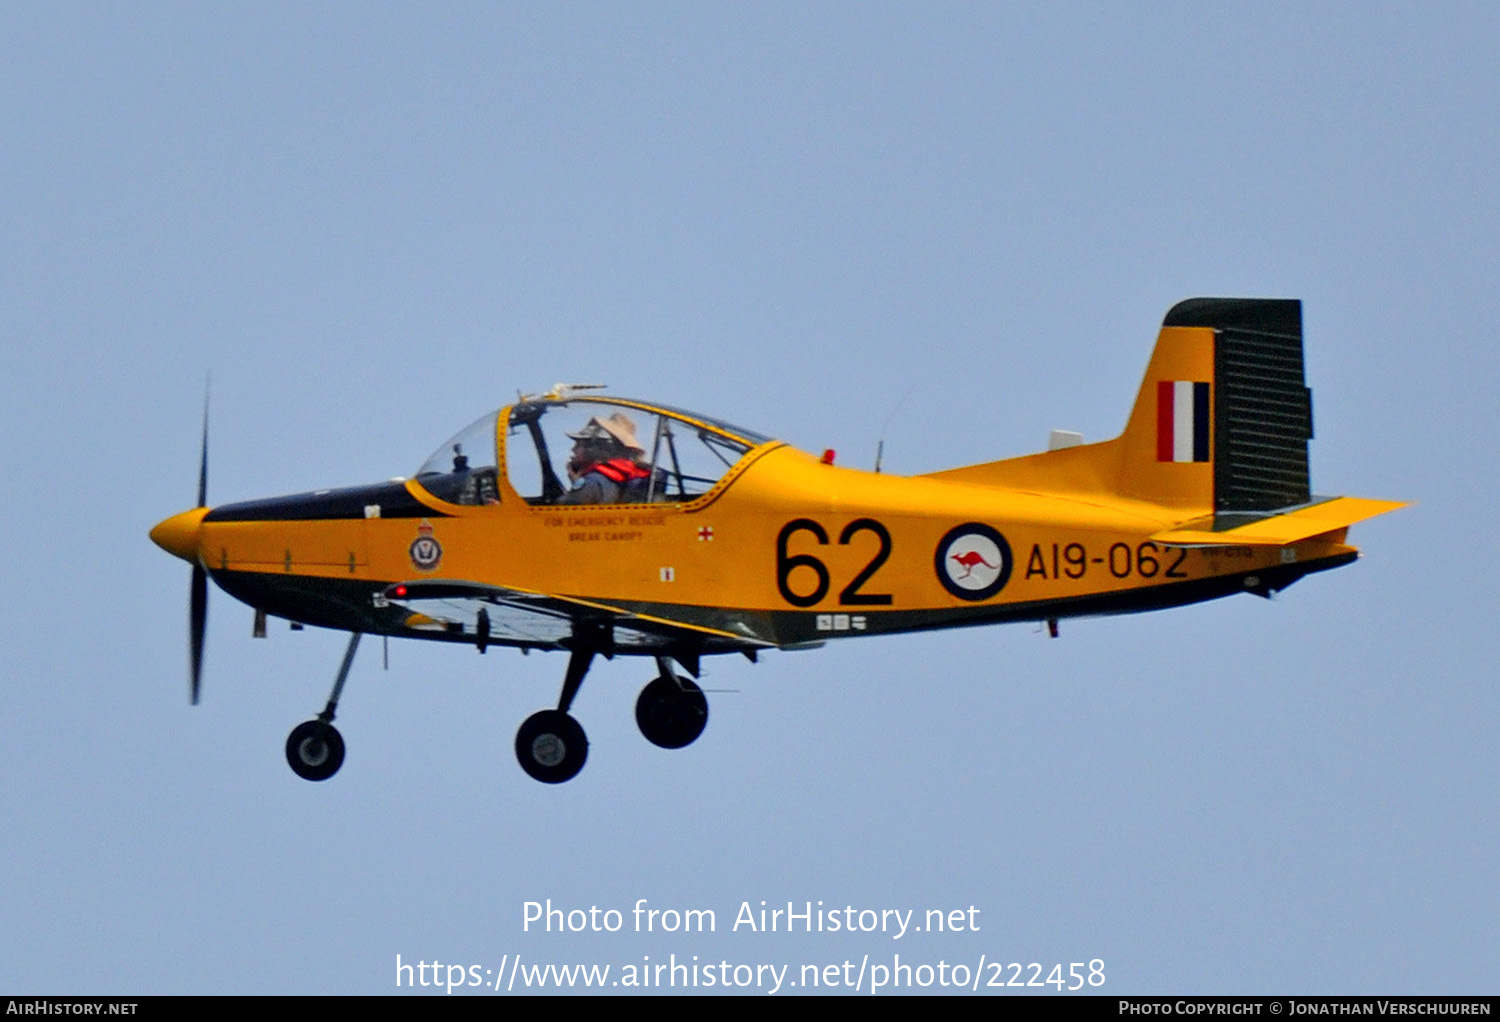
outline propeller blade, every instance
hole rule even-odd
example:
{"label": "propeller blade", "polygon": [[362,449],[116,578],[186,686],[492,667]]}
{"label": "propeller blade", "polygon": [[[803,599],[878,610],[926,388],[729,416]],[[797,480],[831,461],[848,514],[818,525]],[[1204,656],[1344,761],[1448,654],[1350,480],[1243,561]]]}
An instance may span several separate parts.
{"label": "propeller blade", "polygon": [[[199,701],[204,643],[206,631],[207,599],[207,579],[206,572],[201,563],[193,563],[190,594],[190,704],[197,705]],[[208,462],[209,385],[206,380],[200,459],[200,471],[197,494],[197,507],[206,507],[206,497]]]}
{"label": "propeller blade", "polygon": [[206,623],[207,603],[207,575],[202,566],[195,564],[192,571],[190,606],[190,703],[198,705]]}
{"label": "propeller blade", "polygon": [[197,495],[197,507],[206,507],[206,495],[208,460],[208,427],[209,397],[206,385],[202,430],[202,436],[200,466],[200,474]]}

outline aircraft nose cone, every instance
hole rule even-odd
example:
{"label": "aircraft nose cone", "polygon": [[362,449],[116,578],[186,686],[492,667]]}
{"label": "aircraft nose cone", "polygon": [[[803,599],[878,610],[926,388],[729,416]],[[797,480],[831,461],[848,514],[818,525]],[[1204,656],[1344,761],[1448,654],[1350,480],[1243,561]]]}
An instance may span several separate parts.
{"label": "aircraft nose cone", "polygon": [[170,517],[156,525],[150,532],[150,537],[160,548],[195,565],[198,561],[198,542],[201,523],[209,509],[205,507],[199,507]]}

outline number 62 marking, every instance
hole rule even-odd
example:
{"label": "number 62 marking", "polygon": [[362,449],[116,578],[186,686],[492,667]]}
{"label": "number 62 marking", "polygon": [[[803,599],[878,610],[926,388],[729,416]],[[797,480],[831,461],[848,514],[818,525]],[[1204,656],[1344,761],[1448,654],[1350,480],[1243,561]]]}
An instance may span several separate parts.
{"label": "number 62 marking", "polygon": [[[812,554],[789,555],[787,548],[791,537],[799,531],[811,532],[821,546],[830,542],[826,530],[816,521],[805,517],[788,522],[777,536],[777,583],[779,592],[788,603],[798,607],[810,607],[821,601],[827,594],[831,581],[827,566]],[[872,518],[862,518],[849,523],[839,535],[838,544],[845,547],[858,532],[869,531],[878,538],[880,545],[874,556],[839,594],[839,604],[849,606],[891,605],[893,597],[887,593],[867,593],[859,591],[889,558],[892,546],[891,536],[885,526]],[[798,594],[790,586],[790,576],[798,567],[813,571],[818,583],[811,592]]]}

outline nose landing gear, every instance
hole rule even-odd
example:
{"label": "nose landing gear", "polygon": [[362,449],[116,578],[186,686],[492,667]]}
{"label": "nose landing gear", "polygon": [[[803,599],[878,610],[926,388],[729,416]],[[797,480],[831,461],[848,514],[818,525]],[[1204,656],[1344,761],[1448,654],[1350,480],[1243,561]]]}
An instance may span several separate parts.
{"label": "nose landing gear", "polygon": [[336,728],[320,719],[315,719],[303,723],[294,728],[287,740],[286,751],[288,763],[297,775],[308,781],[321,781],[332,777],[341,766],[345,755],[345,747],[341,736]]}
{"label": "nose landing gear", "polygon": [[325,709],[314,719],[304,722],[292,730],[286,744],[286,755],[289,766],[301,778],[311,781],[323,781],[333,776],[342,765],[345,755],[345,745],[339,732],[332,724],[340,695],[362,634],[354,631],[347,648],[333,689]]}

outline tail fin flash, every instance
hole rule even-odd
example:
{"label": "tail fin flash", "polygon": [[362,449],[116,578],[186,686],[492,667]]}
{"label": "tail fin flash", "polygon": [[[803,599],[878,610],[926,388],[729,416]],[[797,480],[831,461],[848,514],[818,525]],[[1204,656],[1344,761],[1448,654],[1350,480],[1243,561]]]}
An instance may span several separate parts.
{"label": "tail fin flash", "polygon": [[1307,503],[1311,499],[1307,444],[1312,435],[1311,401],[1304,377],[1300,304],[1299,300],[1198,298],[1177,303],[1167,315],[1122,442],[1120,489],[1131,496],[1173,506],[1211,506],[1216,513],[1261,512]]}

